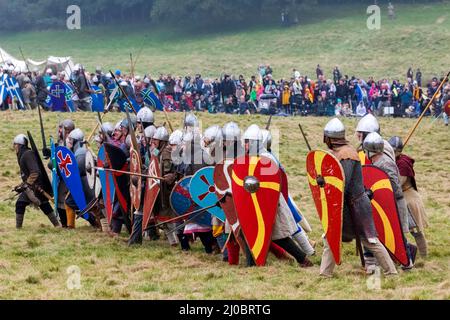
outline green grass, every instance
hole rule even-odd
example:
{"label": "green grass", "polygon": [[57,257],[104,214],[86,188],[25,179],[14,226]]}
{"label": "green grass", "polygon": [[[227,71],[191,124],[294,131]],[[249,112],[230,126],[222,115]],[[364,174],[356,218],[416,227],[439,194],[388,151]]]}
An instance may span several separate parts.
{"label": "green grass", "polygon": [[[312,258],[315,267],[301,270],[294,261],[278,261],[271,255],[265,268],[245,268],[243,256],[239,266],[231,266],[222,262],[220,255],[209,256],[203,253],[201,244],[196,242],[191,253],[184,253],[178,248],[171,248],[165,240],[154,242],[145,241],[142,247],[127,248],[126,244],[127,234],[115,240],[99,232],[95,232],[85,222],[77,221],[77,230],[71,231],[52,228],[48,220],[39,212],[31,208],[27,210],[23,230],[15,231],[14,201],[0,203],[0,299],[234,299],[450,299],[449,260],[450,255],[449,216],[450,201],[448,197],[450,173],[448,130],[440,121],[431,126],[431,119],[425,118],[405,151],[417,160],[416,167],[418,185],[425,202],[430,224],[427,234],[430,257],[426,260],[418,259],[417,268],[408,273],[399,270],[399,277],[382,278],[380,290],[368,290],[366,284],[367,278],[359,267],[359,258],[355,256],[354,244],[344,244],[343,264],[337,268],[334,279],[323,279],[318,276],[321,253],[323,249],[320,238],[322,233],[305,175],[305,161],[307,150],[298,129],[298,122],[301,121],[313,148],[325,148],[322,142],[322,130],[328,118],[273,118],[272,131],[279,130],[281,139],[280,158],[290,177],[290,191],[313,227],[311,238],[317,241],[317,256]],[[12,175],[0,176],[0,195],[7,198],[12,187],[19,182],[17,161],[11,149],[11,141],[16,134],[30,130],[40,146],[37,112],[3,112],[4,125],[0,129],[1,142],[0,147],[0,172],[10,171]],[[245,117],[199,114],[203,127],[235,120],[244,128],[253,123],[264,125],[268,118],[259,116]],[[388,137],[394,135],[405,136],[414,123],[411,119],[381,119],[382,132]],[[76,113],[73,117],[77,125],[86,132],[90,132],[97,122],[93,113]],[[81,289],[67,290],[67,268],[77,265],[81,271]],[[44,122],[47,134],[55,133],[57,121],[63,119],[62,115],[44,113]],[[356,125],[356,119],[345,119],[349,140],[356,146],[353,131]],[[174,127],[181,127],[183,114],[169,114]],[[111,113],[104,120],[116,122],[122,115]],[[165,120],[162,114],[156,113],[156,122],[161,125]]]}
{"label": "green grass", "polygon": [[251,25],[244,32],[241,26],[232,26],[220,32],[211,32],[207,29],[192,30],[188,21],[185,29],[159,26],[125,27],[121,25],[96,28],[83,27],[77,31],[62,30],[8,34],[0,34],[0,46],[20,58],[19,45],[23,48],[26,55],[35,60],[45,59],[48,55],[72,56],[75,61],[85,64],[91,71],[99,64],[106,70],[119,68],[126,72],[130,69],[129,54],[133,52],[135,59],[143,42],[144,48],[136,66],[140,74],[149,73],[156,77],[161,73],[171,73],[177,75],[200,73],[205,76],[216,77],[225,72],[249,76],[255,73],[258,64],[267,63],[272,64],[276,78],[290,77],[292,68],[296,67],[304,74],[315,77],[315,66],[320,63],[330,78],[334,65],[339,65],[344,74],[366,77],[395,77],[405,81],[406,69],[410,66],[422,68],[424,80],[435,76],[441,76],[449,70],[450,44],[448,40],[450,3],[446,2],[442,4],[397,6],[397,21],[388,21],[386,7],[382,8],[381,31],[369,31],[366,26],[366,6],[323,7],[319,10],[313,8],[304,13],[299,26],[285,30],[271,23],[264,23],[265,27]]}

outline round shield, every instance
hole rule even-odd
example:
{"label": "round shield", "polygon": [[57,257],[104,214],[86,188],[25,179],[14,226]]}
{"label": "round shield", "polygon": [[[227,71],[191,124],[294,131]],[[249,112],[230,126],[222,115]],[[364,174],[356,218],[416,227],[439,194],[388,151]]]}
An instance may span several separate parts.
{"label": "round shield", "polygon": [[[191,197],[196,204],[203,208],[210,207],[216,205],[219,200],[216,194],[216,188],[214,182],[214,166],[203,168],[196,173],[192,178],[189,190]],[[220,206],[209,208],[208,212],[223,222],[225,221],[225,214]]]}
{"label": "round shield", "polygon": [[95,187],[96,181],[96,177],[95,162],[94,157],[91,151],[87,149],[85,160],[85,166],[88,183],[90,189],[94,189]]}
{"label": "round shield", "polygon": [[[196,211],[201,209],[192,199],[189,190],[192,176],[187,176],[178,182],[173,189],[170,196],[170,203],[171,207],[176,214],[180,216],[188,213]],[[211,215],[205,211],[194,219],[193,222],[204,225],[211,225]]]}

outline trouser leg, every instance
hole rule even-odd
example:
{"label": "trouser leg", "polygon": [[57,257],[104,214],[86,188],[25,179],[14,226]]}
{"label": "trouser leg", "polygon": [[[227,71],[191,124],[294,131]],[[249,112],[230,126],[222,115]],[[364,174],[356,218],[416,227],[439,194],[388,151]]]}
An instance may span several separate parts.
{"label": "trouser leg", "polygon": [[39,206],[41,210],[48,218],[54,227],[60,227],[61,225],[56,215],[55,214],[53,209],[48,201],[43,203]]}
{"label": "trouser leg", "polygon": [[16,229],[21,229],[23,225],[25,210],[28,203],[20,201],[17,201],[16,204],[16,210],[15,208],[16,216]]}
{"label": "trouser leg", "polygon": [[189,236],[183,233],[183,230],[179,230],[177,234],[177,236],[179,240],[181,248],[184,251],[188,251],[190,250],[189,237]]}
{"label": "trouser leg", "polygon": [[302,263],[305,262],[306,254],[300,250],[300,249],[293,240],[289,237],[281,239],[272,241],[278,245],[286,251],[295,258],[298,263]]}
{"label": "trouser leg", "polygon": [[163,229],[166,235],[168,241],[171,246],[177,246],[178,242],[179,242],[175,231],[171,231],[174,230],[176,228],[177,224],[175,223],[168,223],[164,225]]}
{"label": "trouser leg", "polygon": [[228,238],[228,235],[224,233],[221,233],[216,239],[219,246],[222,251],[223,249],[223,259],[224,261],[228,261],[228,252],[227,248],[224,249],[225,244]]}
{"label": "trouser leg", "polygon": [[214,238],[211,231],[209,232],[204,232],[198,233],[198,235],[205,249],[205,251],[207,254],[211,254],[213,252],[213,248]]}
{"label": "trouser leg", "polygon": [[73,209],[67,205],[65,205],[66,210],[67,223],[67,227],[72,229],[75,228],[75,213],[74,209]]}
{"label": "trouser leg", "polygon": [[426,258],[428,254],[427,245],[427,241],[425,237],[423,232],[413,232],[411,233],[415,239],[418,248],[419,254],[420,252],[421,257]]}
{"label": "trouser leg", "polygon": [[238,265],[239,263],[239,257],[240,247],[236,240],[235,241],[234,235],[232,235],[230,240],[227,242],[228,260],[229,265]]}
{"label": "trouser leg", "polygon": [[287,252],[280,246],[273,241],[272,241],[269,248],[270,252],[275,255],[278,259],[288,259]]}
{"label": "trouser leg", "polygon": [[315,249],[312,247],[307,235],[304,230],[300,230],[300,231],[293,235],[293,238],[299,246],[302,251],[308,256],[311,256],[315,254]]}
{"label": "trouser leg", "polygon": [[322,258],[320,268],[320,275],[331,277],[332,275],[336,264],[331,250],[327,241],[325,237],[323,238],[324,250],[322,256]]}
{"label": "trouser leg", "polygon": [[397,269],[396,271],[395,265],[385,247],[381,243],[378,239],[374,239],[374,241],[369,241],[365,239],[361,239],[362,244],[371,252],[376,259],[379,264],[385,272],[385,274],[397,274]]}
{"label": "trouser leg", "polygon": [[112,233],[116,234],[120,234],[121,230],[122,230],[123,222],[121,219],[114,217],[112,217],[111,222],[111,229]]}
{"label": "trouser leg", "polygon": [[61,208],[56,209],[58,210],[58,214],[61,222],[61,224],[63,228],[67,228],[67,221],[66,210]]}
{"label": "trouser leg", "polygon": [[130,237],[128,241],[128,245],[138,244],[142,244],[142,226],[143,216],[142,212],[138,212],[134,214],[134,215],[132,231]]}
{"label": "trouser leg", "polygon": [[108,219],[107,218],[104,218],[100,219],[100,220],[102,231],[102,232],[107,233],[109,233],[111,231],[110,226],[108,222]]}

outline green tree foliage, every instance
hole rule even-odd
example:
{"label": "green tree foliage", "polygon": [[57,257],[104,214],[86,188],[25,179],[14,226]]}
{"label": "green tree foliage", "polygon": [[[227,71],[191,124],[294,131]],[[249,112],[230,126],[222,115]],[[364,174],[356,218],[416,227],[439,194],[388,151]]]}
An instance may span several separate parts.
{"label": "green tree foliage", "polygon": [[[368,5],[376,2],[380,5],[386,7],[388,0],[270,0],[125,0],[4,0],[0,0],[0,31],[18,31],[34,29],[53,29],[65,27],[67,17],[66,8],[72,4],[80,6],[82,25],[119,25],[140,24],[150,22],[177,24],[184,27],[197,26],[219,27],[229,23],[252,21],[262,24],[279,20],[281,11],[288,12],[291,19],[296,19],[299,13],[307,14],[309,7],[315,7],[323,5],[334,5],[338,11],[340,5]],[[418,0],[391,0],[395,5],[399,3],[418,3]],[[437,2],[437,0],[421,0],[421,3]]]}

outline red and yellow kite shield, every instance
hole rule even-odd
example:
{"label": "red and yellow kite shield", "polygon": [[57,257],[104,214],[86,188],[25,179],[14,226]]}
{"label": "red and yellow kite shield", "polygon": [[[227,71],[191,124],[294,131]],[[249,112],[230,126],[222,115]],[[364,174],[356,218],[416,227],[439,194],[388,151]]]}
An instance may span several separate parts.
{"label": "red and yellow kite shield", "polygon": [[[130,190],[131,200],[135,209],[135,210],[139,210],[141,202],[142,182],[142,178],[139,176],[130,176]],[[130,173],[141,174],[141,161],[140,156],[138,151],[131,147],[130,150]]]}
{"label": "red and yellow kite shield", "polygon": [[280,194],[281,184],[280,170],[277,164],[267,157],[256,157],[244,156],[236,159],[233,165],[232,174],[232,191],[234,203],[242,230],[255,261],[256,265],[261,266],[265,265],[268,252],[271,241],[271,235],[276,216]]}
{"label": "red and yellow kite shield", "polygon": [[391,183],[387,174],[381,169],[372,165],[363,166],[363,179],[366,190],[371,190],[372,197],[371,198],[373,218],[379,239],[390,253],[403,265],[407,266],[409,262],[407,255],[406,247],[397,208],[394,194]]}
{"label": "red and yellow kite shield", "polygon": [[309,184],[315,204],[326,238],[334,257],[336,264],[340,265],[341,261],[342,228],[343,218],[344,190],[345,182],[343,169],[338,159],[328,152],[317,150],[309,153],[307,157],[306,166]]}
{"label": "red and yellow kite shield", "polygon": [[[143,211],[143,230],[146,230],[152,214],[153,208],[157,199],[158,195],[160,191],[160,184],[158,180],[147,178],[146,185],[144,204]],[[150,161],[148,172],[148,176],[161,177],[161,170],[159,161],[156,156],[152,155]]]}

